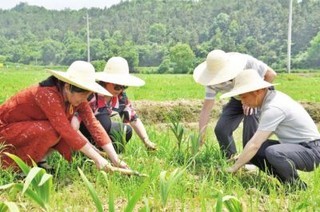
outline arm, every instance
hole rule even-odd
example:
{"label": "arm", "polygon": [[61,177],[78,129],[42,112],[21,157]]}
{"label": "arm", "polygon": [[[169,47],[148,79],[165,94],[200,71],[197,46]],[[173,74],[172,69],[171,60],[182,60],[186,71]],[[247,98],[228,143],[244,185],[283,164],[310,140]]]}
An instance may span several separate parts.
{"label": "arm", "polygon": [[129,169],[128,165],[123,161],[119,159],[118,155],[115,150],[112,144],[113,143],[110,143],[103,145],[101,148],[105,151],[112,162],[115,166],[122,168]]}
{"label": "arm", "polygon": [[235,172],[252,159],[258,151],[263,143],[269,138],[272,133],[273,132],[267,131],[257,131],[249,141],[246,145],[242,152],[239,156],[235,164],[227,169],[227,172],[231,172],[231,173]]}
{"label": "arm", "polygon": [[210,115],[214,105],[215,101],[216,100],[211,100],[205,99],[203,104],[202,109],[200,113],[199,123],[199,127],[200,141],[202,145],[204,142],[205,134],[207,126],[208,123],[210,119]]}
{"label": "arm", "polygon": [[82,152],[88,157],[94,161],[98,169],[101,169],[108,168],[109,164],[110,165],[108,161],[104,158],[88,143],[87,143],[79,150]]}
{"label": "arm", "polygon": [[[76,129],[75,129],[82,138],[82,139],[86,141],[87,144],[85,144],[90,146],[88,147],[86,147],[83,152],[80,148],[80,152],[81,151],[89,157],[94,160],[94,161],[99,169],[100,165],[100,164],[104,164],[104,163],[101,158],[101,157],[104,159],[101,155],[102,153],[100,154],[98,149],[90,143],[88,139],[82,134],[80,130]],[[115,166],[122,168],[128,169],[129,168],[127,164],[123,161],[120,160],[111,142],[110,143],[103,145],[101,148],[106,152],[107,156]],[[73,119],[73,127],[79,125],[75,119],[77,118]],[[92,152],[91,148],[92,149],[100,156],[94,155],[90,152]],[[90,156],[86,154],[86,153],[90,154]],[[77,124],[75,125],[74,125],[75,123]]]}
{"label": "arm", "polygon": [[156,150],[156,145],[152,142],[150,141],[145,128],[142,122],[138,117],[137,119],[131,122],[130,123],[130,124],[139,137],[148,149]]}
{"label": "arm", "polygon": [[266,73],[264,76],[264,80],[271,83],[275,78],[277,74],[273,69],[268,66]]}

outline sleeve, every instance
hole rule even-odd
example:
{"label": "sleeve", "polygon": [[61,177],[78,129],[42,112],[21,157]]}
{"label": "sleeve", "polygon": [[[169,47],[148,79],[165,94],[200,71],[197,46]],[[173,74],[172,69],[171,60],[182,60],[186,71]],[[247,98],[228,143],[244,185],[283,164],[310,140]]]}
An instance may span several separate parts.
{"label": "sleeve", "polygon": [[72,149],[77,150],[81,149],[86,143],[80,136],[72,127],[66,115],[64,103],[61,96],[59,92],[51,87],[43,87],[38,90],[35,96],[35,100],[41,109],[45,114],[52,126],[57,132],[65,141]]}
{"label": "sleeve", "polygon": [[91,135],[98,146],[102,146],[110,142],[110,139],[107,133],[100,123],[95,117],[95,116],[92,111],[92,110],[87,102],[83,102],[85,103],[80,104],[78,108],[78,113],[82,120],[84,124],[90,133],[90,135]]}
{"label": "sleeve", "polygon": [[124,91],[120,97],[119,95],[119,108],[120,110],[118,111],[121,118],[122,117],[124,123],[128,123],[134,121],[138,118],[138,116],[132,105],[125,92]]}
{"label": "sleeve", "polygon": [[205,99],[208,100],[214,100],[218,91],[218,89],[217,89],[213,86],[205,86]]}
{"label": "sleeve", "polygon": [[278,126],[285,118],[285,113],[281,110],[279,108],[273,107],[274,108],[270,108],[262,112],[261,117],[259,123],[258,130],[261,131],[270,131],[274,132]]}
{"label": "sleeve", "polygon": [[247,59],[247,64],[245,68],[246,69],[253,69],[257,70],[257,71],[262,78],[264,78],[265,75],[268,69],[268,65],[261,61],[249,55],[246,55]]}

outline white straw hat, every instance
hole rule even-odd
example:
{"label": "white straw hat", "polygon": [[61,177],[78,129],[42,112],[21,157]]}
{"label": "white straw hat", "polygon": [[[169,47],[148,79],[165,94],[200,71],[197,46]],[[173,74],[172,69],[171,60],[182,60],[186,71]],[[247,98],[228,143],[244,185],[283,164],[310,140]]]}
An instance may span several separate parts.
{"label": "white straw hat", "polygon": [[193,77],[196,82],[206,86],[209,85],[214,85],[222,83],[231,80],[236,77],[238,73],[244,69],[246,64],[246,59],[242,58],[241,54],[228,54],[221,50],[212,50],[207,56],[206,61],[198,65],[194,70]]}
{"label": "white straw hat", "polygon": [[276,85],[277,84],[272,84],[268,82],[263,80],[256,70],[252,69],[246,69],[239,73],[234,80],[234,85],[233,89],[226,93],[220,96],[222,97],[219,98],[224,98],[231,97],[257,90],[269,87]]}
{"label": "white straw hat", "polygon": [[96,80],[102,81],[104,82],[117,84],[127,86],[141,86],[145,84],[145,82],[141,79],[130,74],[129,71],[129,67],[126,59],[125,59],[121,57],[111,57],[107,62],[103,72],[97,72],[96,75]]}
{"label": "white straw hat", "polygon": [[76,86],[85,90],[91,91],[97,93],[108,96],[112,96],[113,95],[101,86],[95,81],[95,71],[94,67],[90,63],[83,61],[74,61],[68,68],[66,72],[59,71],[53,70],[49,70],[47,71],[60,80],[69,84]]}

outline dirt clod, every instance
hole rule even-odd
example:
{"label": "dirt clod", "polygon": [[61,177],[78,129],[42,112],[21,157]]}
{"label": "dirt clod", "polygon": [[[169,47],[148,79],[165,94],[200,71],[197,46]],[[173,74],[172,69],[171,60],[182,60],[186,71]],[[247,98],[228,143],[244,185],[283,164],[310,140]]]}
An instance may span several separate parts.
{"label": "dirt clod", "polygon": [[[203,100],[188,100],[166,101],[151,101],[142,100],[138,101],[134,101],[133,104],[137,113],[144,123],[148,124],[159,123],[167,123],[173,120],[177,120],[181,122],[198,122],[200,113],[202,106]],[[316,123],[320,123],[320,103],[305,102],[301,102],[301,103]],[[217,101],[211,114],[212,118],[218,118],[219,114],[221,113],[223,102]]]}

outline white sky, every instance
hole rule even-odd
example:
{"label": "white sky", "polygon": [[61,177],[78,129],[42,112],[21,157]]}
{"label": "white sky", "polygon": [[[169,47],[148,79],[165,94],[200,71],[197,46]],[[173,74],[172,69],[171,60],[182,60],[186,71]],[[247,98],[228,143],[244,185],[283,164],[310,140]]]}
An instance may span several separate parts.
{"label": "white sky", "polygon": [[109,8],[112,5],[120,3],[120,0],[0,0],[0,9],[10,9],[14,7],[21,2],[24,2],[29,4],[30,5],[42,6],[48,9],[62,10],[67,8],[76,10],[84,8],[88,8],[95,7],[103,9],[105,7]]}

